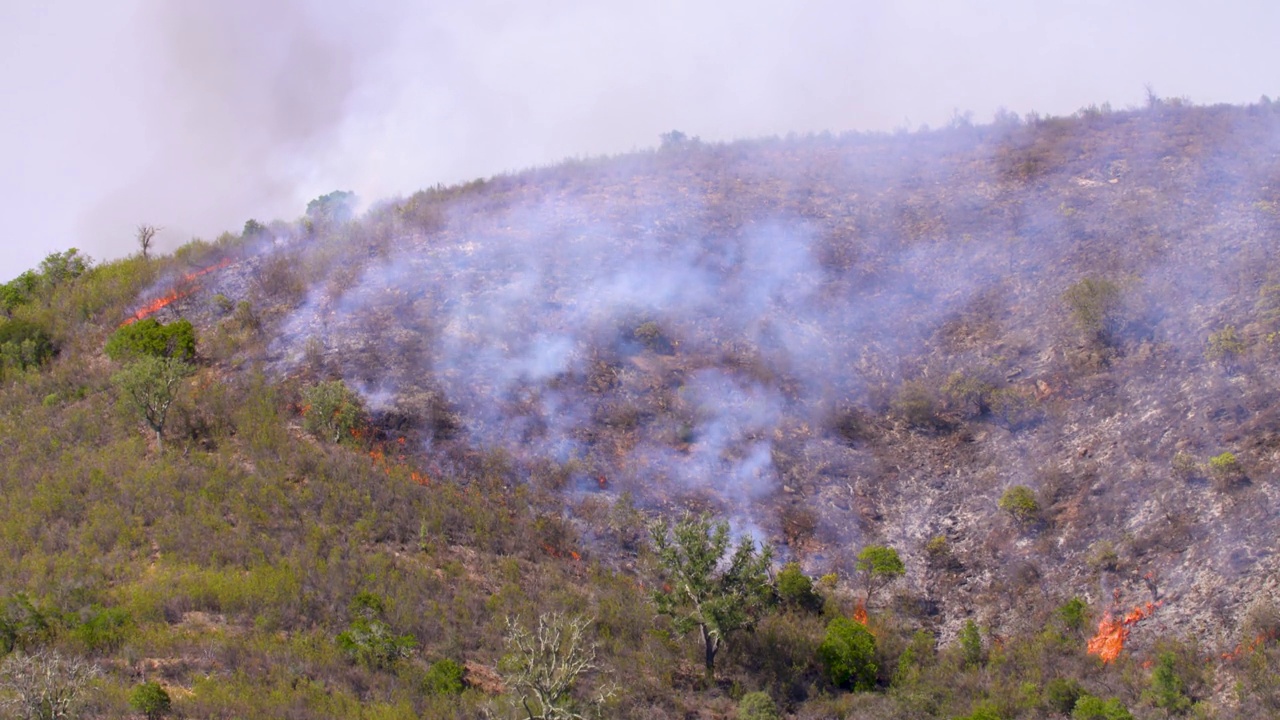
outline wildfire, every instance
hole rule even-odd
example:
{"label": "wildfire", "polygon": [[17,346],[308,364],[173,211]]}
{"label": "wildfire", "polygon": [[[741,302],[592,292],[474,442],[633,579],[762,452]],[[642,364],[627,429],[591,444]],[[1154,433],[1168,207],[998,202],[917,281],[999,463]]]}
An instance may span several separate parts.
{"label": "wildfire", "polygon": [[1123,617],[1117,618],[1108,610],[1099,623],[1097,634],[1087,642],[1087,653],[1098,656],[1105,664],[1114,661],[1123,649],[1130,632],[1131,627],[1151,615],[1162,602],[1150,602],[1136,608]]}
{"label": "wildfire", "polygon": [[1243,644],[1238,645],[1233,651],[1221,654],[1221,658],[1225,661],[1234,661],[1245,655],[1249,655],[1267,642],[1276,638],[1277,632],[1273,631],[1258,634],[1251,643],[1247,645]]}
{"label": "wildfire", "polygon": [[853,619],[857,622],[867,627],[869,620],[869,616],[863,601],[859,600],[853,614]]}
{"label": "wildfire", "polygon": [[197,279],[206,274],[228,267],[235,263],[228,258],[216,264],[184,275],[176,286],[163,296],[154,299],[145,304],[120,325],[124,326],[145,319],[178,300],[187,297],[198,289],[194,284]]}

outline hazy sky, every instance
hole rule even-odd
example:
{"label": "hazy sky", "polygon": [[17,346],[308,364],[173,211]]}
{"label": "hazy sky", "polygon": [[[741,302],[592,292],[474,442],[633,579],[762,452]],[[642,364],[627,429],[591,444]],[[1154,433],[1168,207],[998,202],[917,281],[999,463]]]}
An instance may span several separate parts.
{"label": "hazy sky", "polygon": [[100,260],[135,251],[134,229],[141,221],[162,226],[161,249],[240,228],[246,219],[295,218],[310,198],[334,189],[351,189],[367,201],[577,156],[615,153],[656,145],[660,133],[674,129],[712,141],[805,131],[879,130],[945,124],[958,109],[986,122],[997,108],[1062,115],[1107,100],[1118,108],[1142,104],[1148,83],[1161,96],[1185,96],[1198,103],[1256,101],[1262,94],[1280,95],[1280,4],[1272,0],[965,0],[617,1],[201,0],[0,0],[0,189],[6,221],[0,239],[0,281],[33,266],[48,252],[77,246]]}

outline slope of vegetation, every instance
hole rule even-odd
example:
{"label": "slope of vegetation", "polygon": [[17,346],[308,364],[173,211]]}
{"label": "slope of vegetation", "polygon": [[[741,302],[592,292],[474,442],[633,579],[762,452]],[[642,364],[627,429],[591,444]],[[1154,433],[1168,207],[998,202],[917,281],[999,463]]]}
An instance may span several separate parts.
{"label": "slope of vegetation", "polygon": [[353,216],[349,192],[318,197],[301,221],[260,224],[173,253],[98,263],[68,250],[0,288],[0,652],[0,698],[14,717],[43,717],[51,696],[32,678],[51,677],[74,716],[299,718],[522,717],[1070,718],[1263,717],[1280,713],[1280,612],[1277,608],[1276,323],[1280,281],[1280,109],[1267,102],[1241,109],[1155,102],[1143,111],[1082,113],[904,135],[817,137],[711,145],[679,137],[650,153],[575,163],[420,193]]}

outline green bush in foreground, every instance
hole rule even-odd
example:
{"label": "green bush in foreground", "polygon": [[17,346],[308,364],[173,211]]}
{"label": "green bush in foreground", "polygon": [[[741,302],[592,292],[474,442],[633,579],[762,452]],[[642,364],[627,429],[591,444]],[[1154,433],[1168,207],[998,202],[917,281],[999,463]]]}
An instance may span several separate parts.
{"label": "green bush in foreground", "polygon": [[188,362],[195,358],[196,342],[195,330],[191,323],[184,319],[163,325],[153,318],[147,318],[120,327],[108,338],[104,350],[110,358],[118,362],[136,360],[144,357],[173,358]]}
{"label": "green bush in foreground", "polygon": [[737,720],[780,720],[781,716],[774,701],[767,693],[758,691],[745,694],[740,700],[737,711]]}
{"label": "green bush in foreground", "polygon": [[462,665],[451,659],[446,658],[433,663],[428,669],[423,683],[425,691],[432,695],[453,695],[460,694],[464,688],[464,669]]}
{"label": "green bush in foreground", "polygon": [[1040,507],[1032,490],[1026,486],[1016,485],[1007,489],[1002,495],[998,503],[998,508],[1010,514],[1017,523],[1025,525],[1030,524],[1039,518]]}
{"label": "green bush in foreground", "polygon": [[874,690],[878,669],[875,657],[876,649],[876,639],[864,625],[840,616],[828,624],[825,638],[818,650],[819,658],[823,664],[827,677],[833,685],[858,691]]}
{"label": "green bush in foreground", "polygon": [[130,706],[142,713],[149,720],[157,720],[168,714],[171,708],[171,699],[166,690],[158,683],[154,681],[149,681],[136,686],[129,698]]}

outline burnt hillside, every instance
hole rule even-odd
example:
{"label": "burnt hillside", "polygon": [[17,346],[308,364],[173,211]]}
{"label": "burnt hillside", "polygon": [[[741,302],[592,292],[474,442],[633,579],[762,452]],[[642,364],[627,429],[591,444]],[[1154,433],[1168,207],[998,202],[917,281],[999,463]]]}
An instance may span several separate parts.
{"label": "burnt hillside", "polygon": [[[47,333],[59,354],[5,386],[6,502],[39,498],[14,537],[4,592],[81,619],[104,607],[125,608],[148,635],[97,652],[117,683],[161,673],[193,716],[334,717],[374,704],[392,716],[473,717],[502,697],[503,619],[565,609],[596,618],[602,673],[627,678],[611,710],[620,717],[729,717],[744,691],[763,689],[792,717],[1067,717],[1080,693],[1117,699],[1143,718],[1194,711],[1249,718],[1280,710],[1276,546],[1280,517],[1280,104],[1202,107],[1157,100],[1143,110],[1086,109],[1068,118],[1031,117],[912,133],[824,135],[711,144],[671,133],[655,151],[574,161],[380,202],[356,217],[344,192],[316,199],[301,220],[258,224],[154,262],[132,257],[60,284],[44,269],[45,296],[9,313]],[[727,519],[734,533],[766,540],[819,584],[809,606],[783,605],[726,649],[719,682],[700,681],[695,648],[655,617],[650,591],[664,587],[644,525],[691,510]],[[126,321],[192,321],[199,355],[159,448],[142,441],[101,344]],[[384,619],[419,645],[396,670],[347,661],[332,645],[365,590],[385,598]],[[845,693],[816,660],[825,621],[850,615],[877,637],[873,693]],[[337,379],[357,393],[368,419],[329,439],[315,431],[314,389]],[[871,602],[854,557],[872,544],[896,548],[906,572]],[[440,657],[466,665],[466,690],[445,700],[420,690]],[[261,706],[218,693],[198,677],[219,678],[248,697],[275,688]],[[84,583],[64,584],[54,566],[81,567]],[[1182,685],[1171,695],[1160,677],[1167,664]],[[95,501],[118,506],[119,517],[98,518]],[[301,689],[282,668],[301,668],[310,685]],[[75,648],[70,629],[50,641]]]}
{"label": "burnt hillside", "polygon": [[[516,479],[554,484],[569,507],[592,494],[629,492],[650,509],[711,508],[776,543],[814,574],[845,569],[852,550],[868,542],[893,544],[909,556],[911,591],[930,600],[932,621],[949,633],[968,615],[1008,632],[1027,619],[1028,595],[1130,604],[1148,600],[1150,573],[1165,604],[1153,625],[1193,630],[1208,643],[1231,643],[1244,610],[1275,591],[1277,324],[1280,115],[1269,104],[1246,108],[1165,106],[1139,112],[1104,112],[894,136],[821,136],[712,145],[683,140],[651,153],[574,163],[417,195],[377,207],[352,225],[281,234],[263,262],[289,268],[293,296],[245,296],[271,312],[275,339],[262,358],[280,376],[343,377],[440,468],[469,451],[501,448],[512,457]],[[1039,511],[1021,524],[997,508],[1002,492],[1018,484],[1034,490]],[[956,567],[932,568],[923,549],[934,538],[945,537]],[[1240,466],[1215,475],[1209,461],[1231,452]]]}

